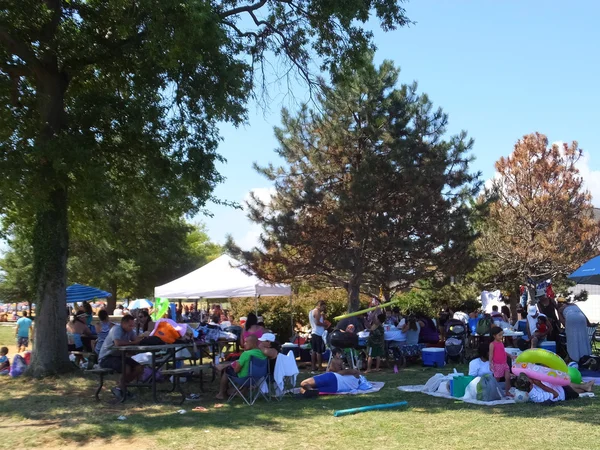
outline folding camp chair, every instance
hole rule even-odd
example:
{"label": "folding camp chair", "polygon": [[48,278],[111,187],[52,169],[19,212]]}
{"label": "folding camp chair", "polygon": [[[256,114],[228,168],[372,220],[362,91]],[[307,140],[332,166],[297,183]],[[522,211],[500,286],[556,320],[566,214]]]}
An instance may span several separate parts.
{"label": "folding camp chair", "polygon": [[[248,376],[243,378],[228,375],[228,379],[234,388],[234,392],[229,397],[228,402],[238,395],[243,399],[246,404],[253,405],[260,395],[266,400],[269,401],[269,391],[267,388],[264,393],[262,388],[265,383],[268,383],[269,377],[269,363],[268,359],[262,359],[255,357],[251,357],[249,365],[249,369]],[[242,392],[247,389],[247,396]]]}
{"label": "folding camp chair", "polygon": [[[293,353],[286,355],[279,353],[275,361],[271,360],[269,380],[269,394],[271,399],[275,398],[280,401],[283,399],[286,394],[293,395],[296,382],[296,378],[299,372],[296,365],[295,358],[293,358]],[[274,377],[277,364],[282,364],[284,374],[281,387],[277,384]],[[285,361],[286,357],[293,363],[293,367],[290,367],[291,365],[286,366]]]}
{"label": "folding camp chair", "polygon": [[593,326],[587,327],[588,333],[588,338],[589,336],[592,352],[592,353],[596,353],[598,344],[598,331],[597,333],[598,324],[590,324]]}

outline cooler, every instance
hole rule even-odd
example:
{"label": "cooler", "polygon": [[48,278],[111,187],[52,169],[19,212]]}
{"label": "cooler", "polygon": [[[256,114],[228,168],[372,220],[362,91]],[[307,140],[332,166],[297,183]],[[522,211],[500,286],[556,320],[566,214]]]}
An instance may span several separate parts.
{"label": "cooler", "polygon": [[436,348],[433,347],[429,348],[422,348],[422,358],[424,366],[437,367],[441,367],[445,366],[445,348]]}
{"label": "cooler", "polygon": [[468,326],[471,334],[476,334],[477,322],[478,324],[479,318],[470,318],[468,321]]}
{"label": "cooler", "polygon": [[540,348],[556,353],[557,348],[556,343],[555,341],[545,341],[540,344]]}
{"label": "cooler", "polygon": [[506,347],[505,349],[506,353],[510,356],[513,361],[523,352],[519,349],[518,348]]}
{"label": "cooler", "polygon": [[471,376],[456,376],[449,382],[450,392],[453,397],[459,398],[464,396],[466,388],[469,384],[475,377]]}
{"label": "cooler", "polygon": [[282,345],[282,353],[286,355],[290,352],[294,352],[293,353],[296,359],[300,356],[300,347],[298,344],[290,343],[286,343]]}

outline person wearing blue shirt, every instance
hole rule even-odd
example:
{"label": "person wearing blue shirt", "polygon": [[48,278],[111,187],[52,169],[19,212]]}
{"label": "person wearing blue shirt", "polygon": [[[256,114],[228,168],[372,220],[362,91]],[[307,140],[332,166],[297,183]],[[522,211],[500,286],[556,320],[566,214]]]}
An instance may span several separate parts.
{"label": "person wearing blue shirt", "polygon": [[22,313],[22,317],[17,320],[15,332],[18,351],[19,353],[26,351],[29,343],[30,332],[33,328],[33,322],[28,316],[27,310]]}

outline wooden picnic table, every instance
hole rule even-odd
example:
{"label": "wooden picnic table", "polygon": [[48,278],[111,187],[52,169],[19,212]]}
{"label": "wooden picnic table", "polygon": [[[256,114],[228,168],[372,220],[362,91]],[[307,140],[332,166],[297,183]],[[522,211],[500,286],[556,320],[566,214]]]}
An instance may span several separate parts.
{"label": "wooden picnic table", "polygon": [[[126,359],[127,353],[151,353],[151,367],[153,372],[150,378],[151,382],[152,393],[154,401],[158,403],[155,372],[168,363],[172,362],[174,367],[176,361],[175,356],[178,351],[184,349],[191,348],[194,346],[193,342],[185,342],[180,343],[146,346],[137,345],[115,346],[112,350],[117,350],[121,352],[122,358],[122,373],[125,373],[126,367]],[[127,396],[127,387],[150,387],[145,383],[136,383],[127,386],[121,401],[124,402]],[[166,359],[162,360],[157,363],[156,354],[163,351],[167,351],[168,356]]]}

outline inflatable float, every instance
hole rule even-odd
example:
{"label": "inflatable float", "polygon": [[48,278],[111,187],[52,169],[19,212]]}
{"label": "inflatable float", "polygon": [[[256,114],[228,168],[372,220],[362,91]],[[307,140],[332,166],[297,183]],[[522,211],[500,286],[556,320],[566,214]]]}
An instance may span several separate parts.
{"label": "inflatable float", "polygon": [[562,386],[569,385],[571,381],[566,363],[556,354],[543,349],[531,349],[525,351],[518,356],[512,367],[512,372],[516,375],[523,373],[532,379],[556,385]]}

